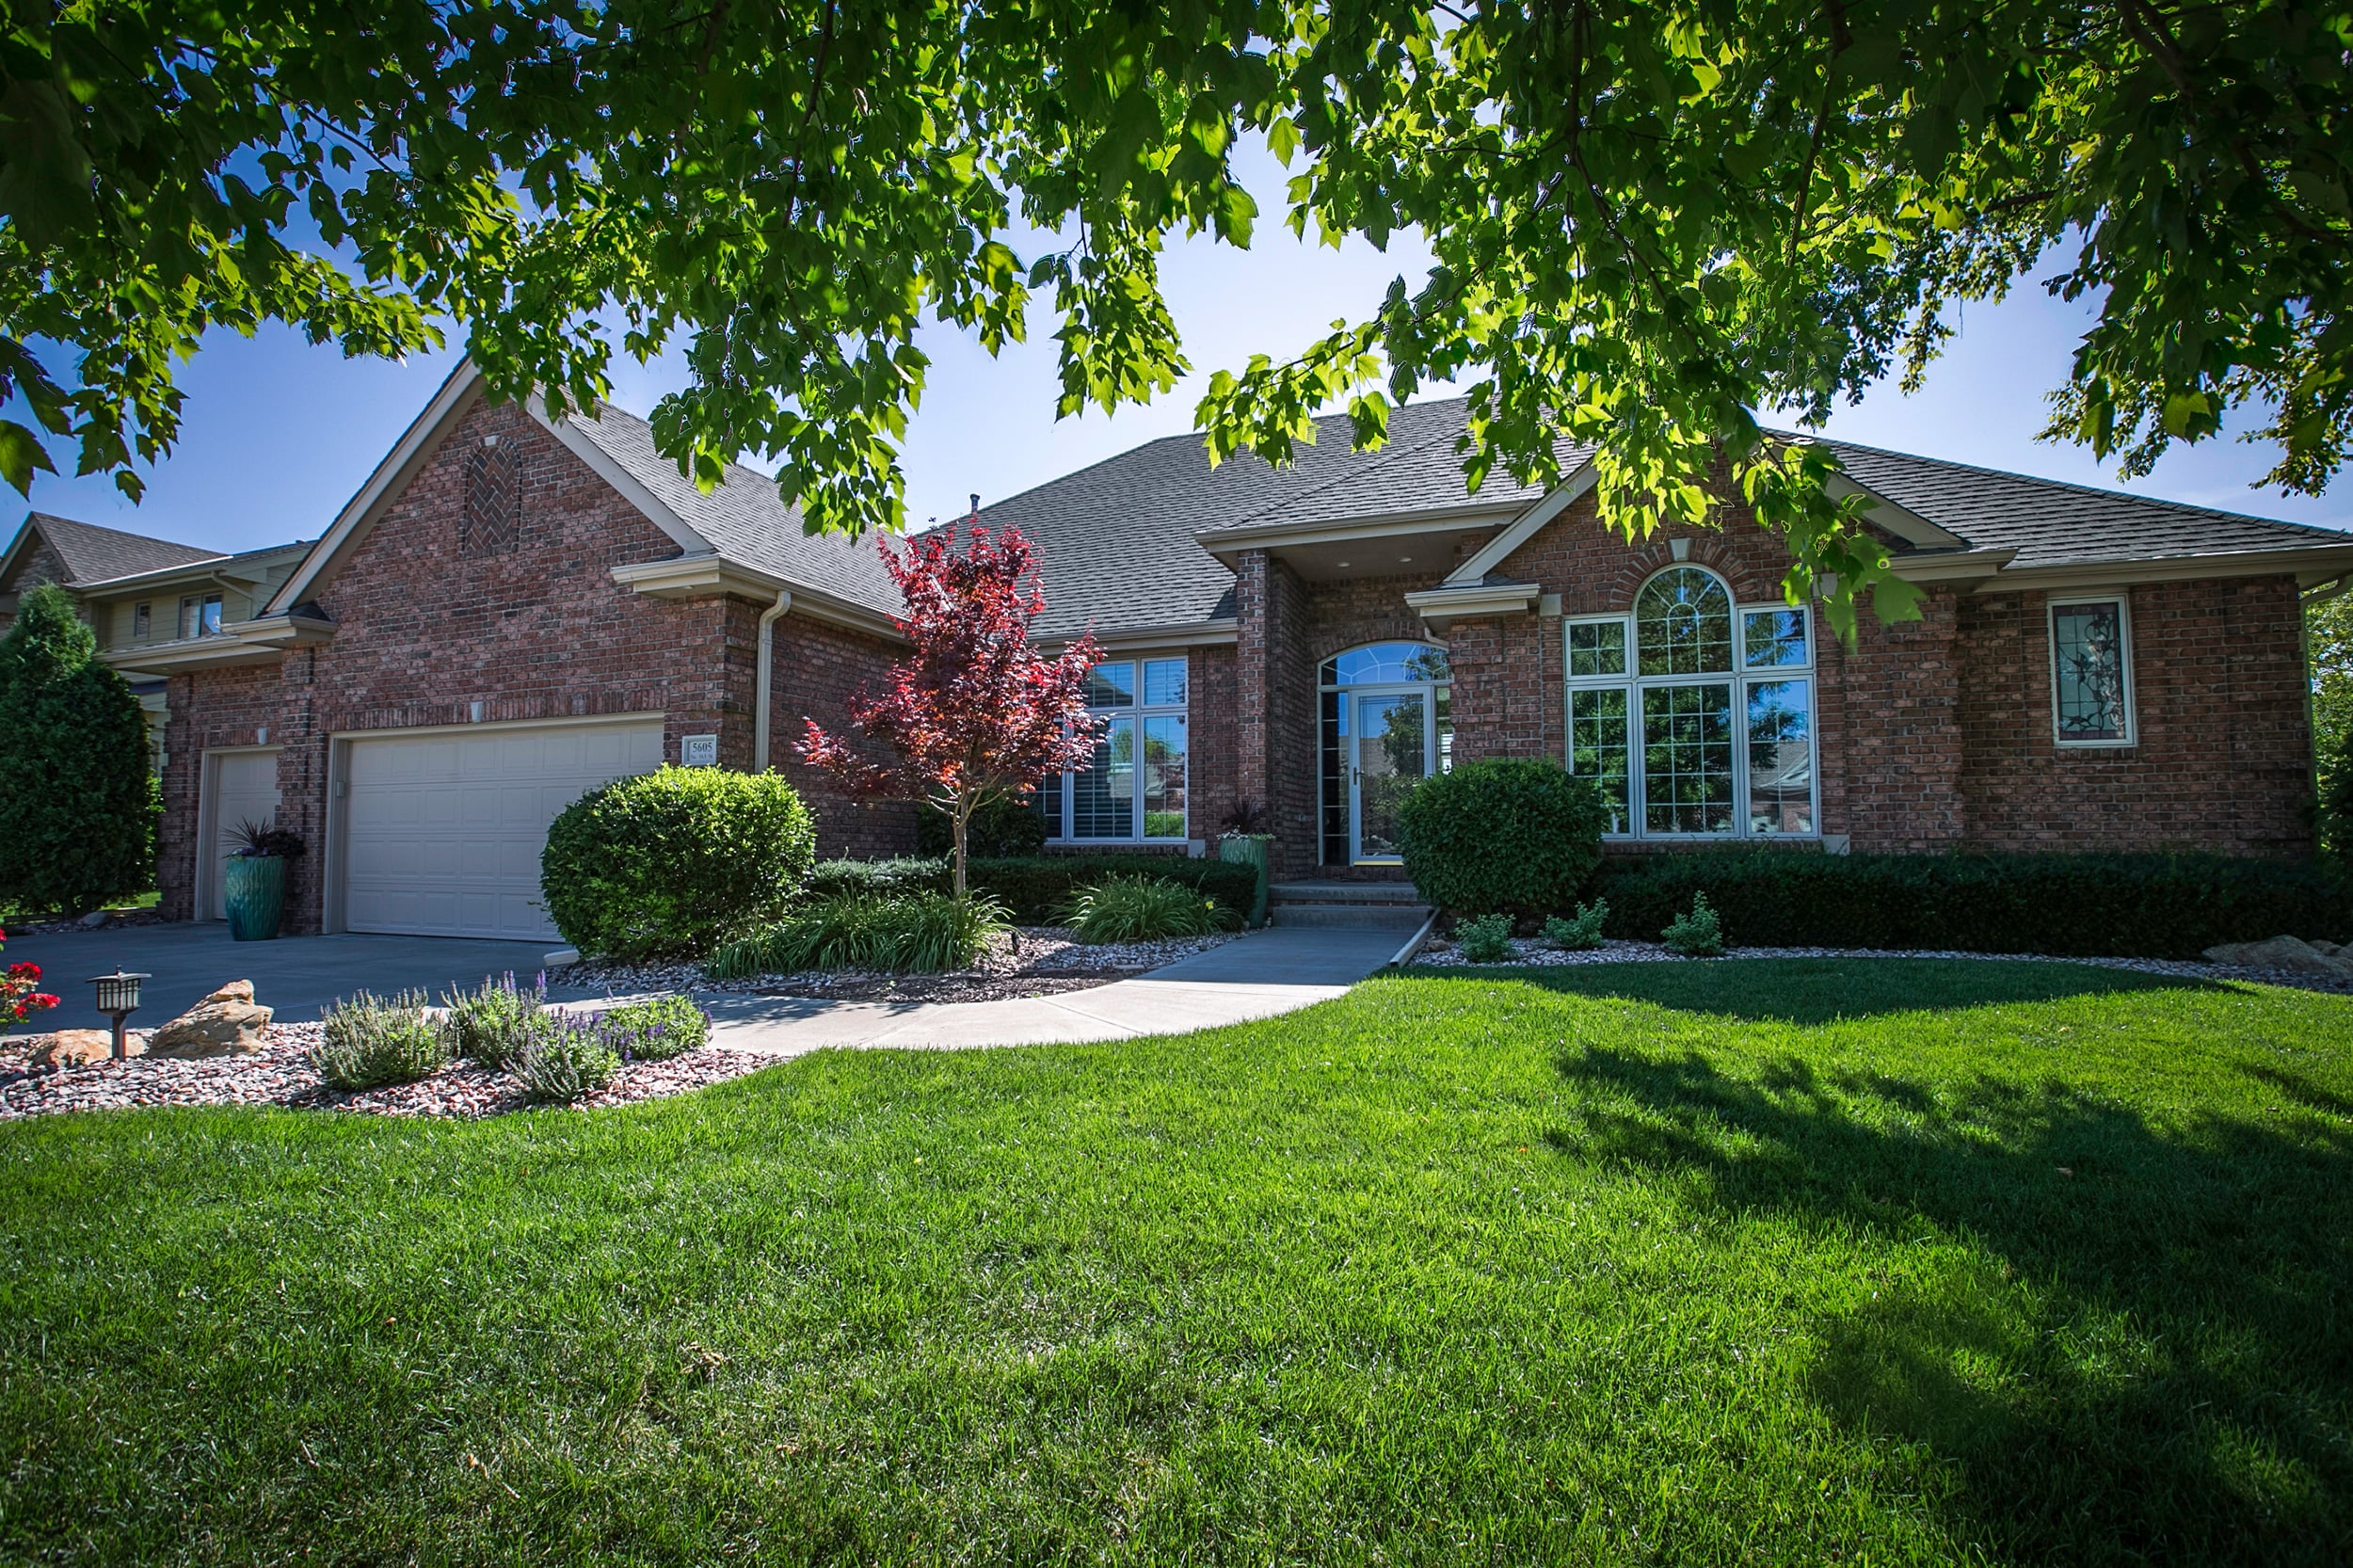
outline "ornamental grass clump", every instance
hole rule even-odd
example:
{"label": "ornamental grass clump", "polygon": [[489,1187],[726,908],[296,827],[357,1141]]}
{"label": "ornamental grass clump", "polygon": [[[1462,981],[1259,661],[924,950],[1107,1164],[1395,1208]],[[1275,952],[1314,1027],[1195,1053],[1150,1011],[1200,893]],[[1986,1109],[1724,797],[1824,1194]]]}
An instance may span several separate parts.
{"label": "ornamental grass clump", "polygon": [[1456,935],[1457,944],[1463,957],[1469,963],[1485,964],[1510,962],[1516,954],[1512,943],[1513,920],[1508,914],[1492,913],[1461,922]]}
{"label": "ornamental grass clump", "polygon": [[610,1083],[624,1064],[609,1025],[600,1016],[547,1012],[525,1035],[508,1069],[535,1099],[570,1104]]}
{"label": "ornamental grass clump", "polygon": [[608,1040],[627,1061],[666,1061],[707,1044],[712,1021],[710,1013],[687,996],[674,994],[609,1008],[598,1016]]}
{"label": "ornamental grass clump", "polygon": [[1151,940],[1206,935],[1238,926],[1239,913],[1220,906],[1217,902],[1165,877],[1114,873],[1079,891],[1063,912],[1064,922],[1080,941],[1094,943]]}
{"label": "ornamental grass clump", "polygon": [[1607,901],[1601,900],[1591,904],[1579,904],[1573,917],[1553,916],[1546,920],[1543,928],[1544,938],[1553,947],[1561,951],[1589,951],[1605,946],[1603,932],[1609,907]]}
{"label": "ornamental grass clump", "polygon": [[340,1090],[355,1091],[414,1081],[429,1076],[456,1060],[452,1032],[428,1012],[426,992],[404,991],[388,1000],[364,991],[332,1004],[324,1014],[322,1040],[309,1054],[310,1063],[328,1085]]}
{"label": "ornamental grass clump", "polygon": [[715,979],[736,979],[759,974],[852,969],[888,972],[943,972],[970,968],[992,936],[1009,923],[1001,905],[983,895],[959,899],[948,894],[927,892],[895,897],[855,892],[809,902],[781,919],[716,951],[706,969]]}
{"label": "ornamental grass clump", "polygon": [[1687,957],[1721,956],[1724,950],[1721,920],[1703,891],[1693,894],[1692,907],[1670,923],[1662,933],[1662,940],[1669,949]]}
{"label": "ornamental grass clump", "polygon": [[542,971],[529,989],[520,987],[511,970],[498,980],[486,977],[479,990],[444,993],[445,1020],[456,1053],[496,1071],[505,1067],[541,1019],[546,999],[546,977]]}

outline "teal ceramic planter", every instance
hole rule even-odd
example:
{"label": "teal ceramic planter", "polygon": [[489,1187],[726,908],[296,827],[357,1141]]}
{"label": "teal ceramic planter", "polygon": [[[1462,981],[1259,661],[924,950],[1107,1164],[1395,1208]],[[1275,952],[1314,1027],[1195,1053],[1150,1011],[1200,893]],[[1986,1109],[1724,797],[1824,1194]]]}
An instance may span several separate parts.
{"label": "teal ceramic planter", "polygon": [[1257,872],[1255,899],[1247,920],[1252,930],[1263,927],[1266,922],[1269,895],[1269,856],[1272,839],[1263,835],[1240,838],[1229,837],[1219,840],[1219,856],[1224,862],[1253,865]]}
{"label": "teal ceramic planter", "polygon": [[240,941],[274,939],[278,936],[284,905],[287,861],[279,856],[230,856],[224,862],[226,913],[232,938]]}

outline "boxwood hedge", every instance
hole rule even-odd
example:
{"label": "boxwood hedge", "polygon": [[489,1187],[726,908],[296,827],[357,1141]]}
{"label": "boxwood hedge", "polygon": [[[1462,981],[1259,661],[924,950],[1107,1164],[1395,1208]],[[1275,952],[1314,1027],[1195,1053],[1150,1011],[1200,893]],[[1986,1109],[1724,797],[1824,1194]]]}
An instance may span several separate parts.
{"label": "boxwood hedge", "polygon": [[1726,942],[1749,946],[1822,946],[2192,959],[2212,945],[2287,935],[2341,940],[2353,932],[2353,904],[2345,880],[2329,864],[2193,854],[1973,854],[1832,856],[1782,850],[1723,851],[1669,854],[1604,863],[1588,887],[1609,902],[1609,935],[1651,941],[1703,891],[1721,915]]}

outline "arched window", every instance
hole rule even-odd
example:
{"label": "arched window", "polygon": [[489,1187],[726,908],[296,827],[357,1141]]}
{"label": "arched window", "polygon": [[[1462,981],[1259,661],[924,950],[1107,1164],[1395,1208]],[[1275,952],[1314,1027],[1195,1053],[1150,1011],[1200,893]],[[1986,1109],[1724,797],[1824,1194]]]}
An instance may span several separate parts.
{"label": "arched window", "polygon": [[1395,815],[1404,797],[1422,778],[1451,767],[1450,669],[1444,648],[1421,642],[1387,642],[1350,649],[1321,661],[1319,684],[1321,857],[1324,864],[1381,864],[1400,859]]}
{"label": "arched window", "polygon": [[1572,773],[1593,778],[1609,808],[1612,833],[1629,837],[1782,837],[1817,834],[1810,616],[1803,607],[1737,604],[1724,581],[1703,567],[1679,563],[1654,575],[1638,589],[1630,614],[1571,618],[1565,626],[1567,763]]}

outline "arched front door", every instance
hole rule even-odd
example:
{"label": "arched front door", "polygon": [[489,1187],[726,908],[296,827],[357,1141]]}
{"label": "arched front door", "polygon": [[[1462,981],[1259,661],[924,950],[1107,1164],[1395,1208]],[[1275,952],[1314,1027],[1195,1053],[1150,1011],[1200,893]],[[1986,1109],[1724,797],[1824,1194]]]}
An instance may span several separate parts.
{"label": "arched front door", "polygon": [[1445,650],[1433,644],[1403,642],[1361,647],[1325,660],[1320,672],[1324,863],[1395,864],[1401,858],[1397,818],[1405,796],[1424,778],[1451,765],[1450,674]]}

